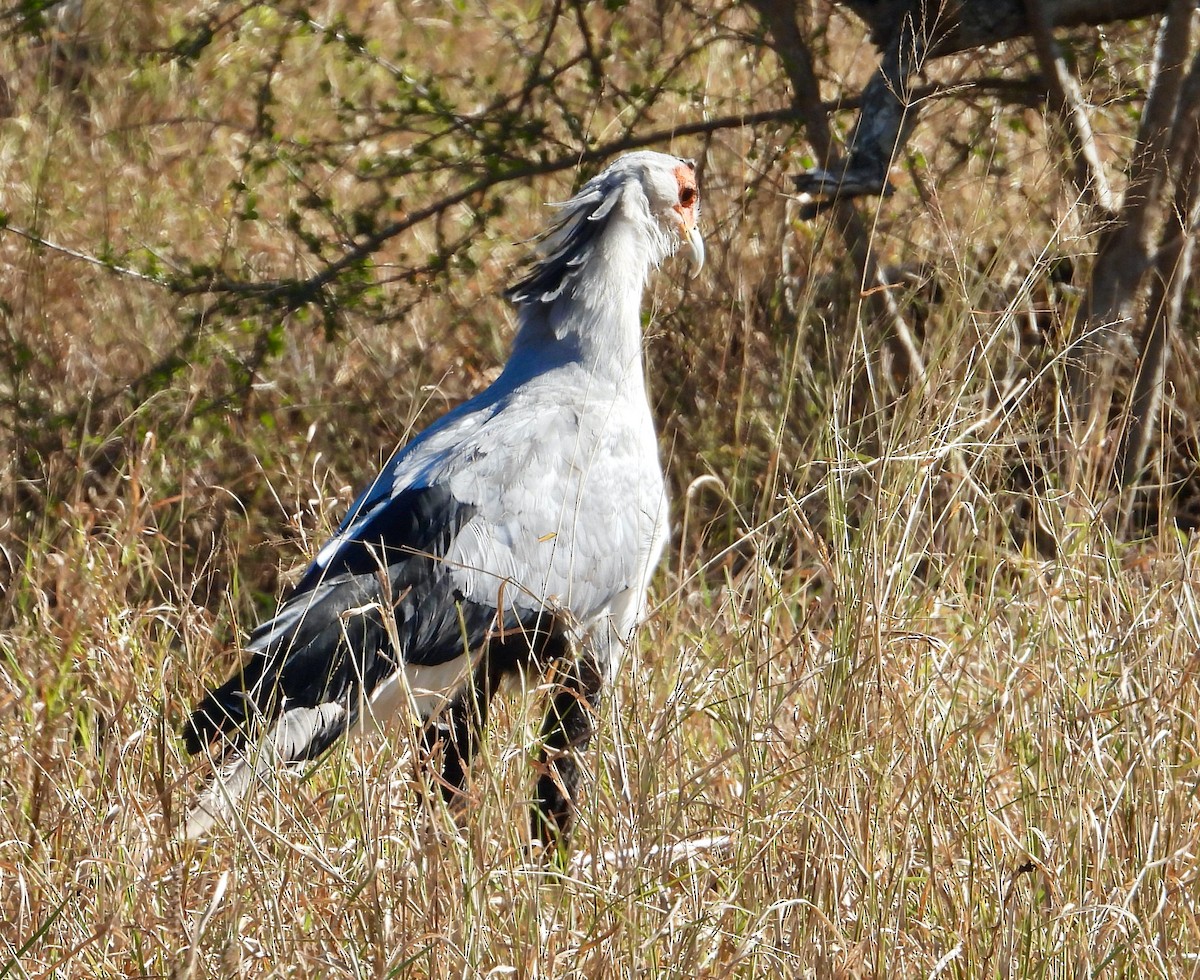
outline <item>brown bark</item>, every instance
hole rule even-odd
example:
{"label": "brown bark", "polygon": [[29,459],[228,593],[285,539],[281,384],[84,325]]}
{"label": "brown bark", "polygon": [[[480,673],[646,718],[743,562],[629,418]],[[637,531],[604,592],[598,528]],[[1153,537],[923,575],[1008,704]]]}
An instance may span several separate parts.
{"label": "brown bark", "polygon": [[[940,26],[932,36],[928,53],[930,57],[940,57],[975,47],[992,45],[1007,40],[1031,35],[1032,29],[1025,0],[923,0],[839,0],[842,5],[850,9],[868,25],[872,42],[882,51],[900,31],[905,18],[927,3],[944,7],[944,16],[935,19]],[[1039,4],[1047,21],[1061,28],[1066,28],[1133,20],[1164,13],[1169,0],[1033,0]]]}
{"label": "brown bark", "polygon": [[[757,11],[761,22],[773,41],[772,47],[782,62],[792,87],[794,111],[802,122],[817,159],[828,162],[833,151],[828,115],[822,102],[810,50],[802,35],[796,15],[796,4],[790,0],[749,0],[749,5]],[[887,323],[908,361],[910,376],[919,381],[925,378],[924,363],[913,335],[891,294],[890,285],[880,270],[870,247],[869,231],[851,201],[846,198],[831,201],[833,224],[846,246],[860,275],[861,291],[871,305],[874,314]]]}
{"label": "brown bark", "polygon": [[1144,470],[1160,417],[1172,327],[1178,322],[1185,287],[1191,275],[1197,225],[1200,220],[1200,53],[1196,53],[1181,93],[1169,154],[1175,191],[1170,212],[1152,271],[1150,295],[1145,322],[1138,345],[1141,355],[1125,431],[1118,457],[1118,474],[1122,487],[1134,487]]}
{"label": "brown bark", "polygon": [[1143,111],[1136,147],[1128,169],[1129,178],[1117,219],[1102,232],[1094,268],[1074,324],[1072,345],[1067,358],[1068,391],[1077,446],[1083,443],[1096,426],[1107,422],[1107,408],[1111,393],[1111,364],[1115,340],[1128,333],[1151,258],[1151,237],[1168,173],[1168,148],[1190,46],[1190,23],[1194,7],[1193,0],[1172,0],[1160,24],[1155,61],[1155,73]]}
{"label": "brown bark", "polygon": [[[888,192],[887,174],[891,161],[916,122],[916,106],[910,91],[912,75],[929,59],[1033,34],[1039,21],[1061,28],[1137,19],[1165,11],[1169,0],[840,0],[868,24],[871,38],[882,54],[879,69],[862,92],[862,106],[848,153],[844,161],[836,161],[828,154],[822,154],[823,166],[797,177],[797,190],[821,198],[830,199]],[[770,0],[768,6],[776,8],[776,18],[790,14],[794,23],[795,0]],[[1034,18],[1029,18],[1027,4],[1038,5]],[[764,4],[751,2],[761,13]],[[1069,104],[1068,92],[1063,94],[1064,105]]]}

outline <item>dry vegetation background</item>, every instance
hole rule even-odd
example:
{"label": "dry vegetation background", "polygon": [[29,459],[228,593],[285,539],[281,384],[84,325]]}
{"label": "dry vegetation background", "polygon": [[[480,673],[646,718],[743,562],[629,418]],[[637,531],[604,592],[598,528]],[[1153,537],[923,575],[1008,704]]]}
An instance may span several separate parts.
{"label": "dry vegetation background", "polygon": [[[1103,517],[1104,500],[1062,480],[1059,354],[1096,241],[1067,181],[1063,140],[1033,99],[970,88],[925,105],[920,128],[893,171],[896,195],[861,208],[926,368],[916,384],[884,335],[827,220],[798,221],[788,174],[814,163],[793,119],[786,80],[750,9],[644,0],[608,4],[489,2],[166,3],[113,0],[69,21],[30,2],[6,11],[0,65],[0,717],[0,977],[602,977],[1181,977],[1199,973],[1197,743],[1200,552],[1190,531],[1197,395],[1189,292],[1151,492],[1119,536]],[[521,846],[534,699],[515,691],[496,712],[467,822],[419,812],[407,736],[352,745],[248,808],[248,831],[196,846],[173,836],[201,775],[174,735],[187,706],[238,657],[236,646],[393,447],[497,373],[512,327],[500,293],[554,201],[618,149],[646,142],[699,160],[710,263],[697,281],[672,264],[654,284],[646,355],[674,492],[674,550],[655,586],[655,610],[604,713],[572,862],[561,876],[526,865]],[[1141,23],[1070,37],[1111,178],[1118,184],[1148,77],[1153,25]],[[814,0],[812,43],[827,99],[857,91],[876,60],[858,24],[823,0]],[[939,83],[1035,71],[1027,44],[940,61]]]}

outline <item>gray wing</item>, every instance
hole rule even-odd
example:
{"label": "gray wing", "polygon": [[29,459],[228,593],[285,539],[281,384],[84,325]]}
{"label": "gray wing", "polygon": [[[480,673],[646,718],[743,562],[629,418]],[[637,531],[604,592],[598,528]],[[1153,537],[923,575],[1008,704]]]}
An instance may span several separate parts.
{"label": "gray wing", "polygon": [[445,474],[452,497],[475,510],[450,543],[446,557],[460,592],[474,602],[561,610],[586,629],[596,618],[613,614],[618,631],[626,635],[636,622],[647,580],[659,558],[666,535],[664,486],[653,429],[646,404],[631,404],[590,391],[585,395],[559,387],[556,391],[535,390],[513,399],[504,412],[482,426],[472,454]]}
{"label": "gray wing", "polygon": [[663,485],[649,413],[614,396],[596,405],[596,393],[569,383],[528,385],[468,404],[404,449],[357,502],[339,532],[324,546],[276,615],[257,629],[249,645],[251,659],[197,708],[188,727],[189,748],[197,749],[218,732],[244,731],[253,718],[274,719],[286,702],[291,710],[338,703],[344,710],[303,745],[304,758],[320,752],[357,716],[359,702],[406,665],[429,667],[460,662],[498,629],[538,632],[553,621],[597,637],[602,629],[624,641],[637,621],[649,573],[657,562],[665,535]]}

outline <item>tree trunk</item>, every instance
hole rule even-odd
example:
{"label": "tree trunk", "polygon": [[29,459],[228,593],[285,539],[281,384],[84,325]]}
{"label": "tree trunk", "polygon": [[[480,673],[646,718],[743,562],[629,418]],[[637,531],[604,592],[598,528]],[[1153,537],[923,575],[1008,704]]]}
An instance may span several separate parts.
{"label": "tree trunk", "polygon": [[1117,219],[1101,233],[1096,260],[1084,298],[1077,312],[1067,362],[1068,394],[1076,447],[1081,446],[1106,424],[1111,395],[1115,341],[1129,334],[1145,275],[1151,263],[1151,238],[1168,174],[1168,152],[1190,46],[1193,0],[1172,0],[1159,28],[1154,75],[1143,111],[1135,151],[1128,168],[1128,182]]}
{"label": "tree trunk", "polygon": [[[761,23],[772,38],[773,48],[781,60],[792,87],[794,108],[804,127],[817,159],[826,162],[832,155],[832,143],[827,111],[822,103],[812,57],[801,32],[794,0],[749,0],[749,5],[758,12]],[[902,350],[912,378],[919,382],[925,379],[925,367],[914,337],[898,306],[871,250],[868,229],[850,200],[844,198],[831,201],[833,223],[853,260],[860,277],[861,292],[868,300],[875,315],[885,322]]]}
{"label": "tree trunk", "polygon": [[[1036,4],[1042,21],[1063,28],[1131,20],[1164,12],[1169,0],[840,0],[868,24],[871,39],[881,52],[880,68],[863,91],[859,117],[846,160],[836,162],[830,154],[821,154],[822,166],[797,177],[797,189],[815,197],[831,199],[888,192],[887,173],[891,162],[916,122],[916,108],[910,98],[912,75],[930,59],[1033,34],[1040,16],[1028,17],[1026,3]],[[795,17],[796,0],[770,0],[766,3],[750,2],[763,15],[767,6],[775,10],[774,18]]]}
{"label": "tree trunk", "polygon": [[1169,154],[1175,191],[1170,214],[1164,228],[1153,271],[1145,322],[1139,342],[1140,361],[1129,411],[1129,418],[1118,456],[1118,471],[1121,487],[1135,487],[1145,467],[1160,415],[1172,326],[1178,322],[1185,288],[1191,274],[1197,225],[1200,220],[1200,53],[1196,53],[1181,94]]}

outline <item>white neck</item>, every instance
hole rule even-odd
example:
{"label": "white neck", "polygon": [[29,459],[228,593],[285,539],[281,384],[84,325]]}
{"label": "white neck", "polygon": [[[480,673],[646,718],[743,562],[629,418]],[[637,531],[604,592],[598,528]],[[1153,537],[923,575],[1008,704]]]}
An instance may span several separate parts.
{"label": "white neck", "polygon": [[642,347],[641,302],[649,272],[669,252],[669,241],[643,210],[619,206],[575,280],[553,302],[527,301],[520,305],[518,330],[508,368],[524,373],[568,362],[579,363],[595,380],[606,380],[618,385],[633,384],[644,386],[641,352]]}

